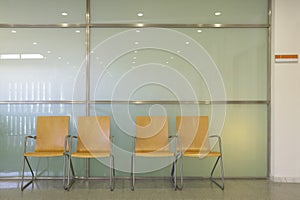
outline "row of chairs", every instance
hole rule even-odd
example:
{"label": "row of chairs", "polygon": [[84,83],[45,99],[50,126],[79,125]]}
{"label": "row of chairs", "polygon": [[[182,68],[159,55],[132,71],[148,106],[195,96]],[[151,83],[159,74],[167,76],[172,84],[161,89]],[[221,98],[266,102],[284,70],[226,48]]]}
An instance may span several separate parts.
{"label": "row of chairs", "polygon": [[[78,117],[78,135],[68,135],[69,121],[69,116],[37,116],[36,136],[26,136],[24,143],[24,157],[22,171],[22,176],[21,189],[22,191],[34,181],[35,175],[29,162],[28,157],[51,157],[64,156],[63,177],[63,184],[65,189],[69,190],[74,182],[75,172],[72,160],[74,158],[104,158],[106,157],[110,159],[110,190],[114,190],[115,180],[115,176],[114,157],[112,149],[113,142],[110,133],[110,116],[84,116]],[[136,116],[136,134],[134,138],[134,151],[131,158],[131,189],[134,190],[135,184],[135,157],[154,157],[158,158],[165,157],[172,157],[172,162],[171,179],[175,190],[183,188],[182,159],[183,156],[200,158],[205,157],[216,157],[216,160],[211,171],[210,180],[223,190],[224,188],[224,175],[222,155],[221,137],[216,135],[208,136],[208,116],[177,116],[176,120],[177,134],[174,136],[168,136],[168,120],[166,116]],[[30,181],[24,185],[24,174],[26,162],[30,170],[32,176]],[[213,177],[214,172],[219,162],[221,173],[221,183],[218,183]],[[35,139],[35,147],[34,151],[27,152],[27,139]],[[218,145],[217,151],[212,151],[209,139],[215,139]],[[177,184],[177,161],[179,161],[180,169],[180,184]],[[77,139],[76,150],[74,151],[73,144]],[[175,143],[173,149],[170,144],[169,139]]]}

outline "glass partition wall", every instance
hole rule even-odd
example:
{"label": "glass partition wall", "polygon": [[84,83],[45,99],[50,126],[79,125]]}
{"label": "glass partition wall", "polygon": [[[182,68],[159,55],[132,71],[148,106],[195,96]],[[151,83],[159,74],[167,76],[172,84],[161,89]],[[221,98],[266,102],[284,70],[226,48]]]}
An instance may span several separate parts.
{"label": "glass partition wall", "polygon": [[[169,135],[176,135],[176,115],[206,115],[210,118],[209,133],[222,136],[225,173],[226,177],[268,177],[269,142],[270,90],[269,42],[270,32],[269,14],[270,2],[266,0],[238,0],[212,1],[196,0],[182,1],[162,0],[158,1],[140,0],[117,1],[89,0],[37,1],[5,0],[0,2],[0,34],[1,38],[0,55],[0,142],[1,152],[0,177],[20,177],[24,136],[35,133],[36,115],[71,115],[70,134],[76,135],[77,116],[88,115],[111,115],[111,133],[114,137],[113,146],[118,177],[129,177],[131,153],[133,149],[133,142],[132,138],[135,134],[135,117],[139,115],[168,115]],[[108,160],[90,160],[89,162],[77,161],[76,170],[80,176],[105,176],[109,175]],[[164,177],[169,175],[168,161],[143,160],[137,163],[136,170],[144,176]],[[190,177],[207,177],[212,160],[184,158],[184,175]],[[62,177],[62,159],[34,159],[34,168],[39,170],[40,176]],[[30,143],[32,149],[35,143]]]}

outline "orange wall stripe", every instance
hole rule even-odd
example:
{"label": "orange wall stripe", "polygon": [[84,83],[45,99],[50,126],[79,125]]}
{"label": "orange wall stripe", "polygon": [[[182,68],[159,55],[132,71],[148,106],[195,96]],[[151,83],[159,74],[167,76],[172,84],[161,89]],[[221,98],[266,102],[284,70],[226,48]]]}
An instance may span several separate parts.
{"label": "orange wall stripe", "polygon": [[278,59],[282,58],[283,59],[291,58],[298,59],[298,55],[296,54],[293,54],[289,55],[275,55],[275,58]]}

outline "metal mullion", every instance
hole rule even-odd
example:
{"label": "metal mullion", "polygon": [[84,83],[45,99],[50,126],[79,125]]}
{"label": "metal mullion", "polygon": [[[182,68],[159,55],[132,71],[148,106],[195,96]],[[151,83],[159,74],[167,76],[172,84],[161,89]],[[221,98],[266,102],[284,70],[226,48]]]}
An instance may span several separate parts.
{"label": "metal mullion", "polygon": [[0,28],[85,28],[86,26],[86,24],[71,24],[65,23],[63,24],[0,24]]}
{"label": "metal mullion", "polygon": [[[89,116],[90,114],[90,103],[89,105],[90,97],[90,0],[86,0],[86,115]],[[90,159],[88,158],[86,158],[86,178],[89,178],[90,176]]]}
{"label": "metal mullion", "polygon": [[90,24],[90,27],[95,28],[146,28],[150,27],[165,28],[269,28],[269,24],[164,24],[138,23],[127,23],[129,24],[123,23],[94,23]]}
{"label": "metal mullion", "polygon": [[[269,24],[150,24],[144,23],[146,24],[136,23],[127,23],[129,24],[123,23],[95,23],[91,24],[87,22],[86,24],[67,24],[69,23],[61,24],[0,24],[0,28],[87,28],[85,27],[94,28],[146,28],[150,27],[165,28],[269,28]],[[85,17],[87,17],[89,21],[90,20],[90,16],[89,15]]]}
{"label": "metal mullion", "polygon": [[141,104],[139,105],[146,104],[198,104],[202,105],[229,104],[237,104],[235,105],[242,104],[260,104],[267,105],[271,102],[269,101],[262,100],[246,101],[203,101],[177,101],[173,100],[163,101],[149,101],[139,100],[135,101],[117,100],[97,100],[95,101],[91,101],[88,103],[93,104]]}
{"label": "metal mullion", "polygon": [[90,107],[90,104],[201,104],[205,105],[216,104],[266,104],[270,104],[270,100],[264,101],[265,100],[244,101],[193,101],[177,101],[173,100],[165,101],[152,101],[136,100],[132,101],[120,100],[101,100],[91,101],[75,100],[77,101],[69,100],[61,100],[55,101],[56,100],[52,101],[0,101],[0,104],[89,104]]}
{"label": "metal mullion", "polygon": [[87,101],[83,101],[77,100],[76,101],[70,100],[60,100],[54,101],[56,100],[50,101],[46,100],[38,101],[32,100],[34,101],[21,101],[23,100],[19,101],[17,100],[15,101],[0,101],[0,104],[85,104],[86,102]]}
{"label": "metal mullion", "polygon": [[271,66],[272,60],[272,0],[268,0],[268,21],[269,25],[268,32],[268,48],[267,52],[268,56],[267,65],[267,99],[270,103],[268,104],[267,113],[267,177],[270,178],[271,168],[271,139],[272,113],[271,108],[272,110],[272,103],[271,105],[272,99],[272,70]]}
{"label": "metal mullion", "polygon": [[88,103],[90,100],[90,25],[90,0],[86,0],[86,114],[87,116],[90,115],[90,104]]}

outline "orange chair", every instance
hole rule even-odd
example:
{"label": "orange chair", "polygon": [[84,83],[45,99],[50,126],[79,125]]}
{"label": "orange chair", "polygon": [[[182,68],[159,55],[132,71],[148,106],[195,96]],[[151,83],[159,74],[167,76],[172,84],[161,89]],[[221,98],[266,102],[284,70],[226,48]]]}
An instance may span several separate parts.
{"label": "orange chair", "polygon": [[[54,157],[63,156],[65,151],[64,146],[65,138],[68,134],[69,122],[69,116],[38,116],[37,119],[36,136],[26,136],[24,143],[24,148],[22,172],[22,176],[21,189],[22,191],[32,183],[34,179],[34,173],[27,157]],[[32,178],[28,183],[23,186],[24,178],[25,162],[26,162],[31,172]],[[36,139],[35,146],[35,150],[32,152],[27,152],[27,139]]]}
{"label": "orange chair", "polygon": [[[110,190],[112,191],[114,188],[114,178],[115,174],[114,167],[114,158],[112,150],[112,145],[110,137],[110,116],[82,116],[78,118],[78,136],[70,136],[70,139],[68,143],[70,151],[65,154],[68,159],[67,181],[64,188],[68,191],[74,182],[74,178],[70,182],[70,169],[72,172],[73,177],[75,177],[75,173],[73,167],[72,158],[83,158],[87,159],[94,158],[106,158],[104,157],[110,158]],[[77,139],[76,151],[72,152],[73,139]],[[64,181],[66,178],[64,176]]]}
{"label": "orange chair", "polygon": [[[174,150],[171,152],[168,139],[173,137],[168,137],[168,121],[167,117],[163,116],[136,116],[136,134],[134,142],[134,152],[132,153],[131,168],[131,180],[132,178],[131,190],[134,190],[135,182],[135,157],[154,157],[158,158],[167,157],[173,157],[173,170],[171,174],[172,181],[174,185],[174,189],[177,190],[176,179],[176,165],[177,159],[180,159],[180,153],[177,152],[176,147],[177,144],[174,145]],[[175,144],[177,139],[175,137]]]}
{"label": "orange chair", "polygon": [[[176,122],[177,132],[179,136],[181,145],[182,156],[191,157],[201,158],[208,157],[217,157],[216,161],[214,165],[210,174],[210,180],[223,190],[224,190],[224,173],[222,155],[222,151],[221,140],[220,136],[214,135],[208,136],[208,116],[176,116]],[[217,165],[220,160],[221,179],[222,183],[221,184],[217,183],[213,177],[214,172]],[[212,151],[210,147],[209,139],[213,139],[211,138],[215,138],[218,144],[219,151]]]}

